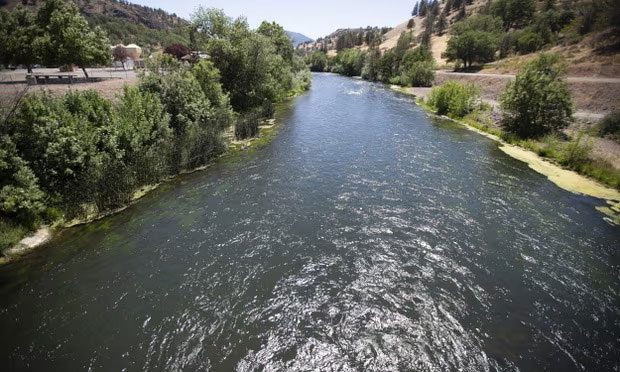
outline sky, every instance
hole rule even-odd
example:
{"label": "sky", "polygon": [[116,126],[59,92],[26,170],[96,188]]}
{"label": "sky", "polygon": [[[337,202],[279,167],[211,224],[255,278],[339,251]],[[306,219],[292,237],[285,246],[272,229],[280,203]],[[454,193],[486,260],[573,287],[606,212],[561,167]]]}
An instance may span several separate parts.
{"label": "sky", "polygon": [[246,16],[252,27],[256,27],[264,20],[277,22],[287,30],[301,33],[314,39],[327,35],[340,28],[375,26],[381,27],[385,26],[392,27],[404,22],[410,14],[415,0],[312,0],[308,1],[300,0],[180,0],[173,1],[167,0],[129,0],[133,2],[155,8],[160,8],[188,19],[195,8],[199,5],[223,9],[230,17]]}

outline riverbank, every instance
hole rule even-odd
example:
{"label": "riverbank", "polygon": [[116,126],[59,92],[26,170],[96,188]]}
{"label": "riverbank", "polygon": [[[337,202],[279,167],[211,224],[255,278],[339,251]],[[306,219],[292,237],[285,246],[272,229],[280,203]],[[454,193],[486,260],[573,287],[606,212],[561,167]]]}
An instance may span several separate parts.
{"label": "riverbank", "polygon": [[510,143],[501,138],[503,133],[496,125],[492,127],[486,124],[471,119],[467,120],[458,120],[445,116],[436,115],[432,109],[427,105],[409,89],[400,86],[392,85],[391,89],[417,98],[416,103],[431,115],[456,122],[468,129],[484,136],[500,144],[499,148],[508,155],[527,164],[530,168],[543,175],[560,188],[575,193],[606,200],[608,206],[596,208],[605,215],[606,221],[620,226],[620,191],[570,169],[564,167],[548,158],[544,158],[535,152],[518,144]]}
{"label": "riverbank", "polygon": [[[280,123],[277,118],[264,120],[259,127],[259,136],[242,140],[235,139],[234,132],[234,126],[232,126],[223,134],[227,147],[225,152],[207,164],[169,177],[157,184],[144,186],[134,192],[130,202],[122,207],[101,213],[94,212],[81,219],[74,219],[69,221],[59,220],[41,227],[23,237],[18,243],[3,250],[0,256],[0,266],[17,260],[49,242],[57,233],[63,230],[91,223],[122,212],[136,203],[164,184],[171,182],[182,176],[206,170],[218,162],[224,162],[239,161],[244,154],[249,154],[265,146],[271,142],[277,133]],[[296,94],[288,99],[292,100],[300,94]],[[288,104],[288,101],[281,104]],[[19,234],[18,230],[14,233]]]}

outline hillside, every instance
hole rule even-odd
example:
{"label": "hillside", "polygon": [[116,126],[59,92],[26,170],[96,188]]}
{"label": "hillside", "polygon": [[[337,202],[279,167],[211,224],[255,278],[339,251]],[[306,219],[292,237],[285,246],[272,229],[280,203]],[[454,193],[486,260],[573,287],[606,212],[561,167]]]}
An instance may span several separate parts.
{"label": "hillside", "polygon": [[[156,9],[123,1],[113,0],[73,0],[90,24],[102,27],[108,34],[110,40],[113,44],[120,43],[128,44],[133,43],[149,47],[156,47],[163,46],[178,42],[189,43],[189,33],[187,29],[189,23],[175,14],[170,14],[161,9]],[[41,0],[0,0],[0,8],[11,9],[21,4],[31,7],[35,7],[41,4]]]}
{"label": "hillside", "polygon": [[286,31],[287,34],[291,40],[294,48],[297,48],[300,44],[313,42],[314,40],[300,33],[290,31]]}
{"label": "hillside", "polygon": [[[575,76],[591,76],[616,77],[620,75],[620,36],[616,29],[604,26],[605,22],[609,23],[618,18],[619,7],[611,8],[615,13],[608,15],[611,0],[603,0],[593,3],[586,0],[556,0],[552,2],[561,17],[570,17],[570,21],[545,42],[539,44],[534,52],[509,50],[507,55],[499,55],[496,61],[484,65],[484,69],[497,73],[514,73],[527,61],[541,51],[550,51],[559,53],[567,62],[569,74]],[[445,14],[446,25],[445,30],[438,32],[435,25],[430,37],[430,45],[433,56],[440,68],[453,68],[455,63],[449,63],[444,55],[451,36],[450,29],[457,22],[476,15],[490,12],[492,1],[482,0],[462,1],[459,9],[452,9],[446,13],[445,5],[456,1],[440,1],[438,15]],[[346,33],[354,34],[366,29],[346,29],[337,31],[312,43],[301,44],[298,49],[305,53],[322,50],[333,56],[343,47],[365,50],[370,46],[366,39],[361,43],[349,42],[345,39]],[[403,32],[412,32],[418,42],[426,30],[427,16],[416,15],[409,18],[404,18],[402,22],[382,34],[378,47],[383,52],[394,48]],[[537,1],[534,2],[536,9],[529,26],[512,27],[502,38],[501,43],[508,39],[508,34],[517,36],[531,30],[540,35],[537,23],[547,19],[545,7],[548,1]],[[583,23],[591,19],[591,24],[585,32]]]}

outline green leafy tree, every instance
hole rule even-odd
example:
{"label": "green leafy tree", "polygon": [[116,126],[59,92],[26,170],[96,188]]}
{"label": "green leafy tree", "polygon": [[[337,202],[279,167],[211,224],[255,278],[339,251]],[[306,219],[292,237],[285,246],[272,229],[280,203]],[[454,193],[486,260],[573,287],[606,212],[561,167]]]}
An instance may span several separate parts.
{"label": "green leafy tree", "polygon": [[365,60],[365,53],[357,49],[346,49],[338,53],[336,65],[335,72],[348,76],[359,76],[361,75]]}
{"label": "green leafy tree", "polygon": [[215,66],[221,73],[221,81],[225,90],[229,92],[232,106],[239,111],[249,111],[253,108],[262,106],[265,101],[275,102],[284,98],[292,92],[297,84],[305,80],[304,73],[298,69],[306,69],[305,65],[290,57],[289,52],[290,39],[286,38],[286,47],[284,43],[284,34],[282,28],[274,24],[264,24],[260,33],[250,30],[247,21],[243,18],[232,20],[217,10],[200,8],[193,16],[193,21],[198,30],[205,33],[208,38],[207,49]]}
{"label": "green leafy tree", "polygon": [[365,62],[362,71],[361,75],[363,79],[371,81],[376,81],[380,80],[380,75],[381,69],[380,65],[382,56],[381,55],[380,48],[376,47],[369,50],[366,56]]}
{"label": "green leafy tree", "polygon": [[400,76],[401,84],[409,86],[422,87],[426,87],[431,86],[435,76],[434,67],[435,69],[435,62],[430,49],[423,45],[406,52],[402,59]]}
{"label": "green leafy tree", "polygon": [[480,92],[478,88],[472,84],[464,84],[457,81],[449,81],[438,87],[434,87],[431,91],[428,97],[428,104],[435,109],[437,114],[442,115],[447,115],[453,117],[461,118],[474,111],[479,106]]}
{"label": "green leafy tree", "polygon": [[316,51],[306,56],[305,60],[311,71],[316,72],[323,72],[326,70],[328,61],[327,60],[327,56],[325,52],[320,51]]}
{"label": "green leafy tree", "polygon": [[503,26],[506,31],[514,27],[519,28],[528,23],[532,20],[536,9],[534,0],[496,0],[492,5],[492,14],[501,18],[503,22]]}
{"label": "green leafy tree", "polygon": [[502,125],[507,131],[524,138],[539,137],[549,133],[557,132],[567,126],[571,120],[572,114],[572,105],[567,83],[562,79],[565,72],[565,67],[557,54],[548,54],[544,53],[526,65],[518,74],[515,81],[510,83],[502,96],[501,102],[502,112]]}
{"label": "green leafy tree", "polygon": [[444,55],[449,61],[461,61],[466,69],[470,67],[475,63],[488,62],[493,60],[500,41],[501,22],[498,18],[490,16],[479,15],[470,17],[463,21],[456,23],[452,28],[451,32],[452,36],[448,42],[447,49]]}
{"label": "green leafy tree", "polygon": [[4,64],[25,65],[29,73],[32,73],[32,66],[41,62],[42,54],[42,29],[37,25],[35,14],[20,5],[11,12],[0,11],[0,51],[0,63]]}
{"label": "green leafy tree", "polygon": [[291,40],[286,33],[283,27],[274,22],[268,23],[270,22],[263,21],[257,30],[258,33],[270,39],[276,50],[276,53],[282,57],[286,62],[291,63],[293,58],[294,51],[293,46]]}
{"label": "green leafy tree", "polygon": [[0,136],[0,217],[9,218],[14,219],[21,223],[31,227],[38,221],[45,209],[45,195],[39,187],[37,178],[24,160],[19,155],[15,146],[7,135]]}
{"label": "green leafy tree", "polygon": [[109,47],[109,41],[104,31],[97,27],[91,29],[84,17],[80,15],[79,10],[75,4],[53,0],[45,3],[38,15],[39,22],[42,22],[46,38],[45,42],[47,49],[46,57],[49,64],[70,65],[74,64],[82,69],[86,77],[89,77],[85,68],[96,65],[103,65],[109,63],[111,58]]}

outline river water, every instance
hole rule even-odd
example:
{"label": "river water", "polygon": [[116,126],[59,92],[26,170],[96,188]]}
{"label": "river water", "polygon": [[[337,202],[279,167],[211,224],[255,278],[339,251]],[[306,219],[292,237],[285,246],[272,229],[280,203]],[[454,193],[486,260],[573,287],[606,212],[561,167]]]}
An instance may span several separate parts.
{"label": "river water", "polygon": [[278,113],[281,129],[273,142],[239,160],[220,162],[207,171],[188,175],[162,187],[122,213],[90,225],[68,230],[25,260],[0,268],[0,358],[4,370],[74,371],[78,370],[353,371],[513,371],[618,371],[620,342],[620,228],[608,225],[594,208],[604,202],[561,190],[526,165],[503,154],[493,142],[454,124],[430,120],[411,100],[379,85],[327,74],[315,75],[312,90]]}

